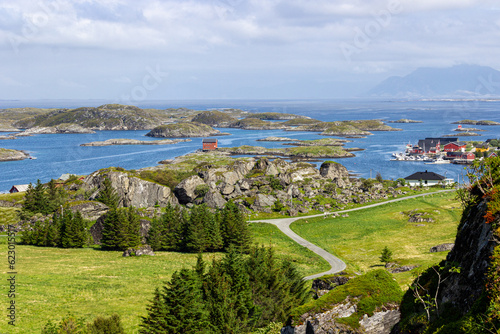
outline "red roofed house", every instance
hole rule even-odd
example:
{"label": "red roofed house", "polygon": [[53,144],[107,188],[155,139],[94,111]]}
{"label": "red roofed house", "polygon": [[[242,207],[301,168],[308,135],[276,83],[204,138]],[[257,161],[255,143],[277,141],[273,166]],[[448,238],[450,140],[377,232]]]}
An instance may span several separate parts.
{"label": "red roofed house", "polygon": [[449,143],[444,146],[444,151],[447,152],[451,152],[464,151],[466,147],[466,143],[460,142],[456,141],[458,142],[453,142]]}
{"label": "red roofed house", "polygon": [[217,139],[213,139],[209,138],[208,139],[204,139],[202,140],[203,150],[213,150],[217,149],[217,145],[218,143]]}

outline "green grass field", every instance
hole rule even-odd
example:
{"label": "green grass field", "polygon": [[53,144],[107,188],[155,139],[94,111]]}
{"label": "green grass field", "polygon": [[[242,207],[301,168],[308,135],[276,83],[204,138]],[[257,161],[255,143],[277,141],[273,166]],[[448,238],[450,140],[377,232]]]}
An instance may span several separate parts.
{"label": "green grass field", "polygon": [[[6,238],[1,236],[0,241],[5,260],[2,266],[3,292],[1,296],[2,321],[0,321],[0,333],[39,333],[44,324],[49,320],[58,321],[70,312],[78,317],[84,317],[89,321],[100,315],[119,314],[128,333],[136,333],[141,316],[146,314],[146,307],[155,289],[170,278],[173,272],[185,267],[189,268],[195,265],[197,254],[185,254],[159,251],[155,257],[137,257],[125,258],[121,256],[121,252],[102,251],[90,248],[80,249],[62,249],[17,245],[16,286],[17,324],[15,328],[7,325],[6,316],[7,300],[7,251]],[[208,263],[214,257],[220,257],[220,254],[206,254],[204,258]]]}
{"label": "green grass field", "polygon": [[[430,253],[428,249],[438,244],[454,241],[458,224],[461,214],[459,202],[455,198],[455,193],[445,193],[402,201],[364,210],[349,213],[349,218],[325,219],[321,218],[300,220],[290,226],[297,234],[337,256],[346,262],[348,271],[362,273],[382,266],[379,259],[382,249],[386,246],[393,251],[393,259],[402,264],[407,265],[420,264],[422,269],[445,258],[446,253]],[[403,211],[409,211],[415,209],[426,211],[436,222],[424,223],[409,223],[407,215],[402,214]],[[394,275],[403,288],[412,281],[412,272],[398,274]],[[421,224],[426,226],[415,226]]]}

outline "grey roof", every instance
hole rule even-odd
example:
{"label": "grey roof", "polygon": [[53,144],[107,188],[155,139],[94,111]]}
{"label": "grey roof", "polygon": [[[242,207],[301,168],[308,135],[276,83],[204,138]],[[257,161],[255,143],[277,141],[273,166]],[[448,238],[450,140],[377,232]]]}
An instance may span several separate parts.
{"label": "grey roof", "polygon": [[217,143],[217,139],[207,138],[209,139],[203,139],[202,142],[205,143]]}
{"label": "grey roof", "polygon": [[423,180],[435,180],[440,181],[438,180],[443,180],[446,178],[443,176],[433,172],[428,172],[427,170],[424,172],[417,172],[411,175],[404,178],[406,180],[418,180],[416,181]]}

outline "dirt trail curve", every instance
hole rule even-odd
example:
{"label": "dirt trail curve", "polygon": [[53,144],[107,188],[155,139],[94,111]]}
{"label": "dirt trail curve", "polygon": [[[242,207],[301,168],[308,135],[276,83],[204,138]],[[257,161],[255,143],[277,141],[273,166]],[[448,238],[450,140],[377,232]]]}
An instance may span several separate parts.
{"label": "dirt trail curve", "polygon": [[[326,214],[316,214],[316,215],[288,218],[284,218],[263,220],[249,221],[253,223],[268,223],[277,226],[283,233],[302,246],[309,249],[323,258],[330,264],[331,269],[327,271],[305,277],[306,280],[314,279],[326,275],[337,273],[345,269],[346,267],[345,263],[341,260],[323,249],[315,245],[301,237],[291,230],[290,225],[295,221],[301,219],[305,219],[324,216]],[[335,213],[340,214],[346,213],[359,210],[362,210],[400,201],[445,192],[455,191],[455,189],[450,189],[446,190],[442,190],[430,193],[421,194],[404,197],[391,200],[379,203],[372,204],[361,207],[346,210],[334,211]],[[328,212],[329,214],[334,212]]]}

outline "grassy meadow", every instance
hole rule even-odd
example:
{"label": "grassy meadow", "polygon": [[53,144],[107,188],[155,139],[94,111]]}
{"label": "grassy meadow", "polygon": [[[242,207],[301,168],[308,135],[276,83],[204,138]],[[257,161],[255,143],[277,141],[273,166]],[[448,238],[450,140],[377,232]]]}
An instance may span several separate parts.
{"label": "grassy meadow", "polygon": [[[321,247],[342,259],[346,263],[348,272],[363,273],[383,266],[379,259],[382,250],[386,245],[393,253],[393,259],[403,265],[420,265],[421,267],[410,272],[394,274],[400,285],[404,288],[411,282],[413,273],[439,261],[446,257],[447,252],[435,253],[430,253],[429,249],[433,246],[443,243],[454,242],[457,228],[461,215],[461,210],[459,202],[455,197],[455,192],[432,195],[403,201],[364,210],[350,212],[348,218],[317,218],[297,221],[291,225],[292,230],[304,238]],[[423,223],[409,223],[407,213],[412,210],[419,212],[425,212],[427,217],[433,218],[435,222]]]}
{"label": "grassy meadow", "polygon": [[[146,307],[153,294],[154,289],[170,278],[173,272],[185,267],[190,268],[196,264],[196,254],[187,254],[168,252],[159,252],[153,257],[121,257],[122,252],[112,251],[101,251],[93,248],[75,249],[64,249],[17,245],[16,249],[17,259],[16,294],[17,316],[16,327],[8,326],[5,317],[0,323],[0,333],[38,333],[48,320],[58,321],[69,313],[89,321],[100,315],[109,315],[116,313],[120,315],[127,333],[137,333],[140,317],[146,314]],[[1,295],[1,309],[6,310],[8,301],[7,296],[7,281],[3,282],[4,291]],[[0,237],[1,247],[6,259],[7,253],[6,237]],[[212,258],[221,256],[217,253],[203,256],[208,263]],[[2,267],[2,277],[7,278],[7,260]]]}

